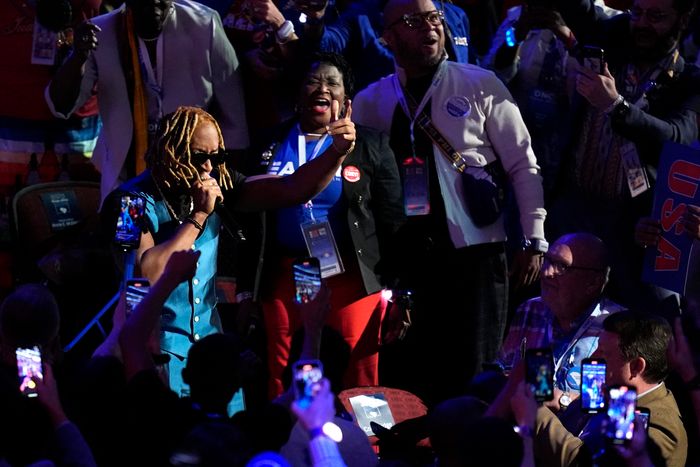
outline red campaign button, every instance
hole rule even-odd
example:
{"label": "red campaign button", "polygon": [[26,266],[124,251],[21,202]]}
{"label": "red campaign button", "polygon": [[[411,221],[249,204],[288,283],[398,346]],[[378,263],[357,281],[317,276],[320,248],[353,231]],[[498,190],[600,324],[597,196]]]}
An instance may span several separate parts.
{"label": "red campaign button", "polygon": [[357,182],[360,178],[360,172],[358,168],[354,166],[346,166],[343,170],[342,175],[345,180],[352,183]]}

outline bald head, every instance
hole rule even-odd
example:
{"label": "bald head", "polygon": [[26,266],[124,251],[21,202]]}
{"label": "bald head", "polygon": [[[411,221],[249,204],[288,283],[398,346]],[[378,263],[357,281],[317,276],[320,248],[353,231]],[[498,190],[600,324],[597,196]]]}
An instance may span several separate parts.
{"label": "bald head", "polygon": [[603,242],[597,237],[588,233],[573,233],[564,235],[551,244],[547,253],[542,267],[540,279],[542,299],[562,325],[572,322],[589,309],[594,302],[599,299],[608,280],[609,267],[607,249]]}
{"label": "bald head", "polygon": [[606,270],[609,266],[608,252],[607,248],[601,239],[594,235],[589,233],[580,232],[564,235],[555,241],[555,245],[563,244],[568,246],[573,257],[573,262],[576,266],[597,269]]}

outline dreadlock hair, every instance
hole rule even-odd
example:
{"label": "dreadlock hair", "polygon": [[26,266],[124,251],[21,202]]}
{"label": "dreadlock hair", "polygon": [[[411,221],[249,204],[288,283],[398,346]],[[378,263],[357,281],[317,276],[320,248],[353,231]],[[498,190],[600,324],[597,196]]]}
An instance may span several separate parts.
{"label": "dreadlock hair", "polygon": [[[220,150],[225,150],[223,139],[219,125],[213,117],[201,108],[188,106],[180,106],[173,112],[166,115],[160,120],[154,141],[146,156],[146,163],[155,178],[169,188],[181,186],[191,187],[191,179],[199,178],[199,169],[192,164],[190,158],[190,145],[191,139],[198,125],[203,122],[208,122],[214,125],[218,133]],[[233,183],[224,161],[216,169],[219,185],[225,189],[232,189]]]}

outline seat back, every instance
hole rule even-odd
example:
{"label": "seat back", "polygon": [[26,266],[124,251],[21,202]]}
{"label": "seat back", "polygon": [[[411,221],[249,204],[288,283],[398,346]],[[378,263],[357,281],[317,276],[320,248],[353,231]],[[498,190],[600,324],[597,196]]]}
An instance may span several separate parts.
{"label": "seat back", "polygon": [[97,231],[99,225],[100,183],[81,181],[60,181],[31,185],[21,190],[14,196],[12,206],[14,240],[17,263],[35,267],[40,259],[59,246],[79,244],[83,235]]}
{"label": "seat back", "polygon": [[[428,410],[423,401],[416,395],[404,390],[382,386],[367,386],[352,388],[341,391],[338,396],[348,413],[352,414],[356,422],[368,434],[370,433],[366,425],[371,421],[376,421],[381,424],[386,418],[388,411],[395,424],[427,415]],[[372,444],[376,444],[378,438],[373,435],[369,437]],[[382,407],[381,399],[385,400],[388,407]]]}

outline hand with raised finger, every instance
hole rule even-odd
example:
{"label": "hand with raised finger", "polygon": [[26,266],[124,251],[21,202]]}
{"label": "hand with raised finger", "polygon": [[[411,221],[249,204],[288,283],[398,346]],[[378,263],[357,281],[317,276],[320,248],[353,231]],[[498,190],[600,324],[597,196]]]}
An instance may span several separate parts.
{"label": "hand with raised finger", "polygon": [[101,31],[100,27],[89,21],[85,21],[76,27],[73,32],[73,41],[74,53],[83,61],[87,60],[91,52],[97,49],[98,43],[97,33]]}
{"label": "hand with raised finger", "polygon": [[346,98],[344,105],[344,116],[340,119],[340,105],[337,100],[333,100],[331,104],[331,120],[327,128],[327,133],[333,137],[332,147],[342,156],[346,156],[354,150],[356,137],[356,131],[354,123],[351,120],[352,108],[350,99]]}

